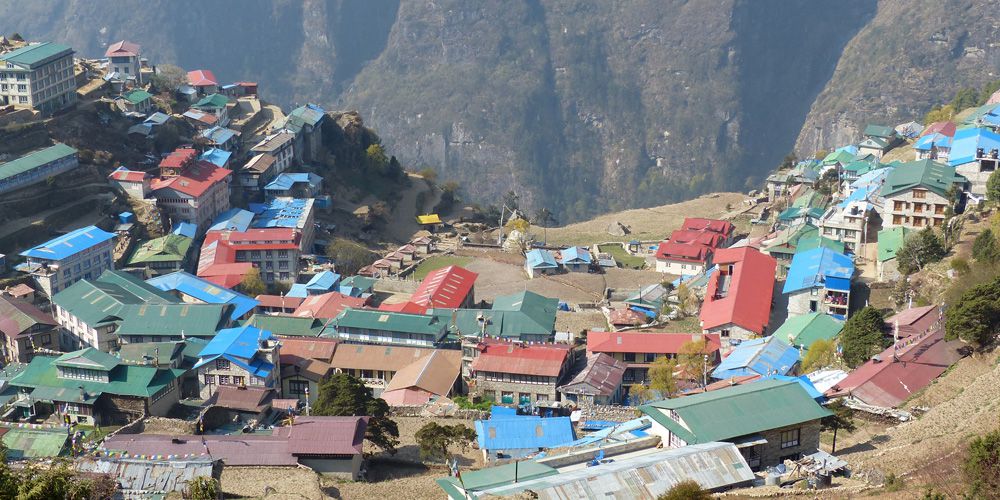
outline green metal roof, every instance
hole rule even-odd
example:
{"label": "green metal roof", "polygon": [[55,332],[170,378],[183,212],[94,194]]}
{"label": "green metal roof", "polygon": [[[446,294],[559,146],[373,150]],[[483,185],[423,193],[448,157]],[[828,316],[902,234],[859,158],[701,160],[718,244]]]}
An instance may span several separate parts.
{"label": "green metal roof", "polygon": [[831,340],[837,336],[843,327],[843,323],[826,314],[816,312],[792,317],[785,321],[773,334],[782,340],[787,341],[792,345],[810,346],[817,340]]}
{"label": "green metal roof", "polygon": [[137,105],[153,97],[150,93],[144,90],[140,89],[133,89],[123,94],[123,97],[130,102]]}
{"label": "green metal roof", "polygon": [[33,68],[56,56],[58,56],[67,51],[71,54],[73,53],[72,48],[65,45],[49,42],[42,42],[28,45],[20,48],[0,55],[0,61],[6,61],[21,65],[26,65]]}
{"label": "green metal roof", "polygon": [[881,149],[883,150],[889,146],[889,142],[879,137],[869,137],[862,141],[859,145],[859,147],[865,147]]}
{"label": "green metal roof", "polygon": [[193,240],[187,237],[171,233],[171,234],[145,242],[134,250],[128,261],[128,265],[137,265],[154,262],[178,262],[183,261],[191,247]]}
{"label": "green metal roof", "polygon": [[857,158],[852,154],[846,151],[841,150],[839,151],[835,151],[830,153],[823,159],[822,163],[825,165],[831,165],[837,163],[846,164],[852,162]]}
{"label": "green metal roof", "polygon": [[197,109],[202,109],[207,108],[211,109],[224,108],[229,102],[228,98],[220,94],[212,94],[205,97],[198,101],[193,107]]}
{"label": "green metal roof", "polygon": [[0,164],[0,181],[33,170],[51,162],[75,155],[77,154],[77,150],[60,142],[55,145],[33,152],[9,162]]}
{"label": "green metal roof", "polygon": [[365,310],[348,308],[341,312],[334,321],[335,325],[339,328],[355,328],[379,331],[385,331],[433,335],[444,335],[446,327],[446,323],[441,322],[437,317],[428,315],[410,314],[373,310]]}
{"label": "green metal roof", "polygon": [[[813,400],[797,381],[784,381],[771,379],[730,387],[709,392],[654,402],[640,407],[640,411],[649,416],[688,443],[693,444],[731,439],[772,429],[807,422],[825,417],[832,414]],[[673,410],[688,427],[683,426],[668,416],[665,410]]]}
{"label": "green metal roof", "polygon": [[145,304],[137,306],[129,306],[122,308],[118,315],[121,320],[116,331],[119,336],[157,336],[176,337],[182,334],[199,337],[213,337],[217,331],[225,327],[231,315],[232,304]]}
{"label": "green metal roof", "polygon": [[324,326],[324,321],[318,318],[289,316],[281,315],[271,315],[255,314],[242,324],[249,324],[271,332],[276,335],[289,336],[318,337],[322,331]]}
{"label": "green metal roof", "polygon": [[461,473],[461,483],[468,490],[477,491],[514,483],[516,474],[516,481],[522,481],[550,476],[558,474],[557,470],[549,466],[528,460]]}
{"label": "green metal roof", "polygon": [[120,360],[116,357],[92,347],[88,347],[84,349],[67,353],[60,356],[55,359],[54,364],[61,367],[69,367],[91,369],[95,369],[105,371],[109,371],[119,364]]}
{"label": "green metal roof", "polygon": [[167,304],[180,302],[179,300],[126,273],[119,271],[106,271],[97,280],[81,280],[53,296],[52,301],[91,327],[120,319],[123,309],[129,305]]}
{"label": "green metal roof", "polygon": [[955,168],[928,159],[903,163],[888,173],[880,194],[885,197],[914,188],[921,187],[945,197],[948,190],[956,183],[963,184],[967,182],[966,178],[956,172]]}
{"label": "green metal roof", "polygon": [[810,250],[821,247],[830,249],[839,253],[845,253],[845,243],[814,234],[809,236],[803,236],[798,241],[794,253],[797,253]]}
{"label": "green metal roof", "polygon": [[864,130],[863,135],[867,137],[890,138],[894,137],[896,135],[895,131],[892,127],[888,126],[873,124],[868,124]]}
{"label": "green metal roof", "polygon": [[118,355],[122,361],[134,364],[144,364],[154,361],[158,364],[162,365],[166,365],[182,354],[185,343],[181,341],[169,341],[165,342],[155,342],[133,343],[124,344],[119,348]]}
{"label": "green metal roof", "polygon": [[182,374],[185,370],[157,369],[156,367],[119,364],[109,372],[109,383],[71,378],[59,378],[55,364],[58,358],[47,356],[36,356],[21,373],[14,377],[10,382],[12,386],[30,388],[40,392],[35,397],[40,400],[43,395],[49,400],[55,398],[59,401],[70,402],[91,402],[104,393],[140,397],[150,397]]}
{"label": "green metal roof", "polygon": [[879,262],[884,262],[896,258],[896,254],[908,235],[912,233],[912,229],[903,227],[894,227],[879,231],[877,243],[878,253],[877,257]]}
{"label": "green metal roof", "polygon": [[371,290],[375,283],[377,281],[373,278],[362,276],[353,276],[342,279],[341,286],[349,286],[363,290]]}

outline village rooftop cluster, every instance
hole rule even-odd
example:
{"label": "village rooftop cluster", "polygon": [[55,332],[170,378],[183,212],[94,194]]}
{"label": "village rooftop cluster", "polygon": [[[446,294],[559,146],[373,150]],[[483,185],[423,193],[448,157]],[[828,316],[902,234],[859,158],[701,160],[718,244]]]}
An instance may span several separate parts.
{"label": "village rooftop cluster", "polygon": [[[643,259],[659,278],[629,290],[608,290],[604,302],[590,305],[605,318],[577,331],[559,330],[557,317],[579,311],[583,305],[529,291],[477,298],[476,283],[493,279],[459,265],[440,266],[417,281],[406,277],[419,263],[456,251],[462,244],[438,234],[448,223],[435,213],[420,216],[421,232],[352,276],[344,276],[323,253],[331,231],[316,219],[334,206],[329,188],[310,166],[321,152],[326,111],[313,103],[294,108],[251,143],[250,118],[262,107],[256,82],[224,84],[208,69],[190,71],[173,96],[190,107],[180,114],[158,108],[148,83],[157,70],[134,42],[112,43],[103,58],[81,60],[70,47],[50,42],[13,45],[0,55],[0,109],[44,117],[97,98],[132,124],[129,135],[149,139],[169,122],[185,122],[200,138],[144,165],[121,165],[106,176],[119,195],[144,212],[121,212],[113,223],[79,227],[0,258],[0,270],[19,279],[0,293],[4,366],[0,378],[4,443],[24,442],[23,434],[37,435],[36,446],[11,449],[10,460],[72,455],[83,470],[120,470],[123,463],[161,473],[218,476],[218,467],[308,466],[325,475],[360,481],[367,466],[362,444],[369,418],[310,416],[322,381],[336,372],[354,376],[394,409],[452,407],[457,396],[494,405],[474,425],[485,469],[460,470],[438,480],[443,495],[458,499],[532,491],[547,499],[572,490],[595,496],[627,488],[652,498],[688,478],[713,491],[763,484],[795,462],[821,480],[850,466],[820,450],[821,421],[832,414],[825,406],[836,399],[857,410],[908,418],[902,401],[929,384],[962,356],[961,343],[945,340],[940,306],[908,307],[884,322],[892,346],[851,372],[824,367],[804,371],[801,361],[816,340],[833,341],[852,314],[863,306],[851,293],[866,266],[875,282],[900,278],[895,254],[908,236],[984,200],[987,179],[998,164],[1000,106],[992,101],[961,123],[868,125],[857,142],[772,175],[747,203],[781,211],[760,216],[753,237],[727,219],[688,218],[660,241],[621,241],[619,254]],[[541,280],[617,267],[619,262],[595,243],[581,246],[528,245],[520,249],[526,280]],[[81,167],[79,152],[57,143],[0,164],[0,194],[16,192]],[[197,424],[196,433],[171,436],[128,432],[138,421],[180,415]],[[696,366],[676,365],[676,394],[648,390],[659,360],[690,358],[690,346],[698,346]],[[125,426],[90,449],[77,447],[73,431],[112,425]],[[158,222],[164,235],[148,239],[137,237],[141,216]],[[883,163],[883,156],[910,140],[914,158]],[[684,313],[697,318],[697,331],[672,331],[673,320]],[[246,295],[242,283],[256,272],[269,292]],[[130,487],[136,493],[158,491],[150,484]],[[833,190],[820,191],[824,179],[833,179]]]}

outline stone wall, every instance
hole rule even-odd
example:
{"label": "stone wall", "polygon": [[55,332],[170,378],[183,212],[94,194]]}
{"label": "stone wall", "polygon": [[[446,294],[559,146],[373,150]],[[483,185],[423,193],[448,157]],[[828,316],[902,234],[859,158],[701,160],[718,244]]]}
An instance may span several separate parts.
{"label": "stone wall", "polygon": [[538,395],[546,395],[549,401],[558,401],[557,393],[555,384],[528,384],[517,382],[487,381],[484,377],[478,376],[476,383],[476,393],[485,397],[485,391],[495,391],[495,401],[501,402],[502,392],[512,392],[516,404],[519,400],[520,393],[530,394],[531,401],[534,402],[538,400]]}
{"label": "stone wall", "polygon": [[[462,420],[481,420],[489,418],[489,412],[485,411],[470,409],[456,409],[445,414],[436,414],[435,417],[448,418],[452,418]],[[394,406],[390,408],[390,415],[394,417],[425,417],[425,406]]]}
{"label": "stone wall", "polygon": [[641,416],[641,412],[635,407],[615,405],[590,405],[582,408],[581,420],[601,420],[619,422],[625,422],[637,418]]}
{"label": "stone wall", "polygon": [[[812,453],[818,450],[821,425],[819,420],[784,427],[767,431],[760,433],[768,442],[761,447],[761,467],[765,467],[780,464],[782,457],[799,454],[799,456]],[[798,446],[781,449],[781,432],[797,428],[800,429]]]}
{"label": "stone wall", "polygon": [[420,284],[418,281],[386,278],[379,278],[373,286],[374,290],[378,292],[395,293],[412,293],[416,291]]}

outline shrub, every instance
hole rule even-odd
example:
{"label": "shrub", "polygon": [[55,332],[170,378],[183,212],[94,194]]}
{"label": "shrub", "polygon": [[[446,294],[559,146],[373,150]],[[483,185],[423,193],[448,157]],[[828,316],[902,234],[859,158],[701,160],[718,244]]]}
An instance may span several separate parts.
{"label": "shrub", "polygon": [[970,443],[967,456],[963,465],[963,471],[970,488],[971,498],[986,498],[995,499],[1000,498],[1000,430],[996,430],[984,436],[977,437]]}
{"label": "shrub", "polygon": [[659,496],[656,500],[707,500],[712,498],[711,494],[703,489],[696,481],[690,480],[685,480],[675,485],[665,493]]}

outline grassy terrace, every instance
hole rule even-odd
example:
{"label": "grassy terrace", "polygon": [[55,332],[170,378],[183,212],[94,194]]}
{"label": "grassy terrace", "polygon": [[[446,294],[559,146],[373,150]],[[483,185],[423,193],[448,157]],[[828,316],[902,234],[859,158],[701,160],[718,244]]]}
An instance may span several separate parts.
{"label": "grassy terrace", "polygon": [[439,255],[428,258],[419,264],[410,277],[416,280],[421,280],[426,277],[429,273],[435,270],[452,265],[463,266],[471,262],[473,258],[451,255]]}
{"label": "grassy terrace", "polygon": [[611,254],[618,263],[623,267],[633,269],[642,269],[645,265],[645,258],[635,256],[628,254],[621,245],[611,244],[604,245],[598,245],[599,252]]}

